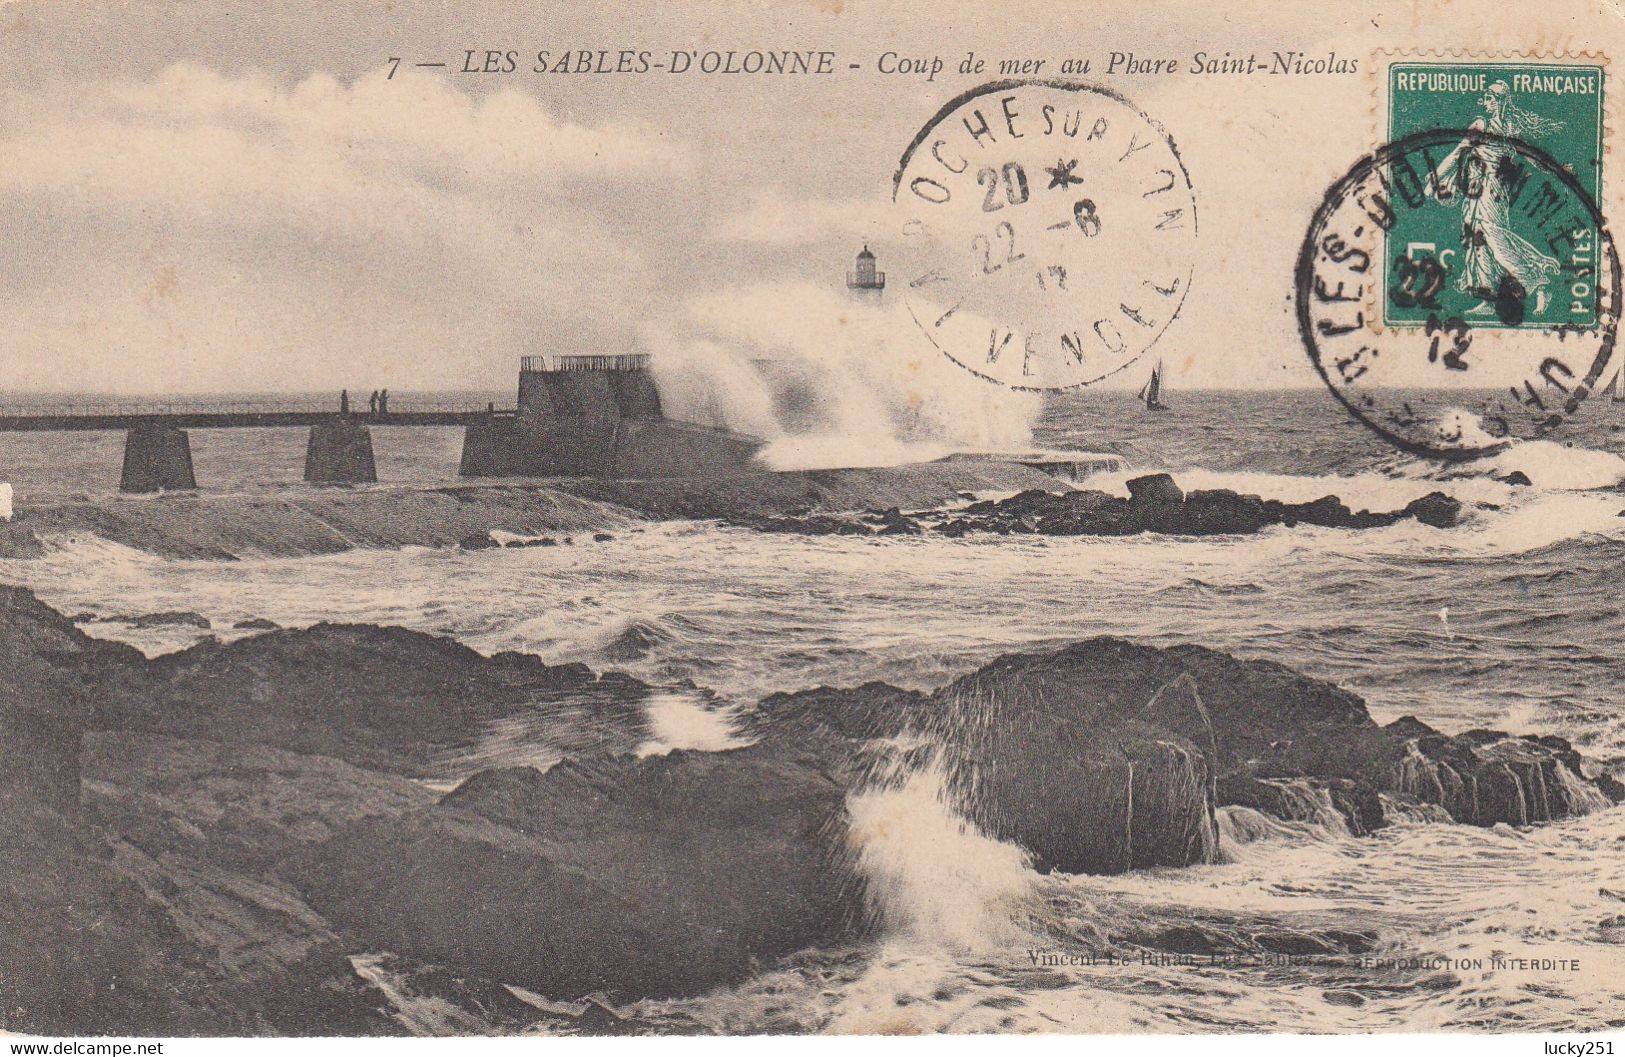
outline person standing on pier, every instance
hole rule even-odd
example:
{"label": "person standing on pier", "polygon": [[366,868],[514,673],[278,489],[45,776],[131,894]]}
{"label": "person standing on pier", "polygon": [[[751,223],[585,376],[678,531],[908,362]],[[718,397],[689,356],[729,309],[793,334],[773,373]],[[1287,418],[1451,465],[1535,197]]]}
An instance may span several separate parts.
{"label": "person standing on pier", "polygon": [[369,415],[375,417],[380,413],[380,392],[377,390],[373,390],[369,399]]}
{"label": "person standing on pier", "polygon": [[388,389],[382,389],[378,395],[378,403],[377,410],[380,417],[387,415],[387,411]]}
{"label": "person standing on pier", "polygon": [[348,416],[350,412],[349,409],[349,399],[347,389],[341,389],[340,410],[341,415]]}

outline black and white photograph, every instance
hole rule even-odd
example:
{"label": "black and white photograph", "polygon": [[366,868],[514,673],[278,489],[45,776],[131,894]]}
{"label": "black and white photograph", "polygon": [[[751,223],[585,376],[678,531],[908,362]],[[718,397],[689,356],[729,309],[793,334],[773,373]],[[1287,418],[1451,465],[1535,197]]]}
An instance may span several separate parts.
{"label": "black and white photograph", "polygon": [[1383,1036],[1413,1052],[1517,1035],[1516,1053],[1602,1057],[1625,1038],[1625,361],[1620,347],[1624,10],[1616,0],[1364,0],[1312,5],[1283,1],[471,0],[0,0],[0,1031],[11,1054],[188,1054],[187,1040],[426,1039],[727,1036],[1187,1036]]}

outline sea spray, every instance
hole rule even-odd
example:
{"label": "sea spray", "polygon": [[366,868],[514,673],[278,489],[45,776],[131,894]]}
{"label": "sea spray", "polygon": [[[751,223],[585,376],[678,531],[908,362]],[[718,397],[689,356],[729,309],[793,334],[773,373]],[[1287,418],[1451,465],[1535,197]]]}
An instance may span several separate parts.
{"label": "sea spray", "polygon": [[675,750],[719,751],[740,747],[746,743],[736,737],[731,713],[727,710],[707,707],[696,695],[684,692],[656,692],[643,703],[650,728],[650,738],[636,749],[636,756],[666,755]]}
{"label": "sea spray", "polygon": [[1021,849],[986,836],[950,806],[945,773],[934,752],[923,765],[916,765],[917,753],[899,753],[867,789],[849,798],[850,840],[860,873],[865,877],[871,910],[884,935],[895,941],[958,953],[1004,949],[1023,941],[1017,915],[1032,894],[1036,879]]}
{"label": "sea spray", "polygon": [[951,450],[1018,450],[1031,446],[1030,427],[1042,406],[1038,395],[987,385],[925,345],[901,305],[861,304],[811,284],[761,284],[695,298],[684,317],[645,330],[644,342],[653,351],[652,366],[666,412],[671,417],[760,436],[770,442],[761,459],[775,470],[884,465],[934,458]]}
{"label": "sea spray", "polygon": [[1625,460],[1615,453],[1579,447],[1548,440],[1532,440],[1514,443],[1502,452],[1486,460],[1497,474],[1522,473],[1536,487],[1563,490],[1590,490],[1610,488],[1625,481]]}

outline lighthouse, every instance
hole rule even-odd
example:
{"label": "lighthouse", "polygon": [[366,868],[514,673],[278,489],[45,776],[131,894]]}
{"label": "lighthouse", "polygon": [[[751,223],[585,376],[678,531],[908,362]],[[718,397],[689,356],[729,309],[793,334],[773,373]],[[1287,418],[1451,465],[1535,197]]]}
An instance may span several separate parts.
{"label": "lighthouse", "polygon": [[866,243],[857,255],[854,270],[847,274],[847,287],[860,299],[866,301],[879,301],[883,296],[886,279],[885,273],[876,270],[876,259]]}

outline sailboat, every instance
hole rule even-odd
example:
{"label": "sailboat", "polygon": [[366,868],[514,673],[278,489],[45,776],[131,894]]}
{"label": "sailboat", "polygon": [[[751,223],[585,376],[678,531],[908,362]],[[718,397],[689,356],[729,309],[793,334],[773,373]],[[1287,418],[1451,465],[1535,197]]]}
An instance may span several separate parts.
{"label": "sailboat", "polygon": [[1162,363],[1160,359],[1149,380],[1139,393],[1138,397],[1145,405],[1147,410],[1158,411],[1167,409],[1160,399],[1161,387]]}
{"label": "sailboat", "polygon": [[1625,402],[1625,368],[1617,371],[1611,383],[1612,401],[1615,403]]}

